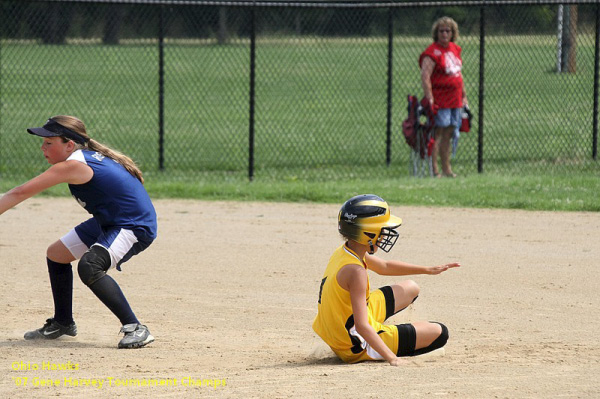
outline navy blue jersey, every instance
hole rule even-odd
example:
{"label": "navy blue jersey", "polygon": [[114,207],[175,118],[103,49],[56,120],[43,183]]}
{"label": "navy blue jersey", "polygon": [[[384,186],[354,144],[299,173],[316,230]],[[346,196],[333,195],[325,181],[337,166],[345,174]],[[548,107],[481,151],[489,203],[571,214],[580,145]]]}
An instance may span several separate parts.
{"label": "navy blue jersey", "polygon": [[76,150],[67,160],[76,160],[85,164],[93,169],[93,177],[89,182],[79,185],[69,184],[70,191],[79,204],[97,220],[101,227],[121,227],[129,229],[142,228],[147,234],[147,239],[153,240],[156,236],[157,230],[156,212],[148,195],[142,183],[132,175],[119,163],[94,151],[82,150]]}

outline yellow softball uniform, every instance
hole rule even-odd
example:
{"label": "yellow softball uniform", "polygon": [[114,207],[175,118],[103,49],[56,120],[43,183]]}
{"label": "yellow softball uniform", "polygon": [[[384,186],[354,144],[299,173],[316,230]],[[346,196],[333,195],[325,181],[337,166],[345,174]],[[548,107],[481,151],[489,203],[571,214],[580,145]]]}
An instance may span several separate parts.
{"label": "yellow softball uniform", "polygon": [[[382,359],[381,355],[371,348],[365,340],[355,331],[353,314],[350,293],[339,285],[337,281],[337,274],[341,268],[349,264],[358,264],[367,269],[366,262],[344,244],[332,254],[322,279],[319,296],[318,313],[313,323],[313,329],[331,348],[344,362],[353,363],[365,360],[377,360]],[[365,294],[368,310],[368,321],[385,343],[394,353],[398,353],[398,330],[396,326],[383,325],[382,322],[394,313],[394,299],[391,287],[386,287],[370,292],[370,284],[367,275],[367,289]]]}

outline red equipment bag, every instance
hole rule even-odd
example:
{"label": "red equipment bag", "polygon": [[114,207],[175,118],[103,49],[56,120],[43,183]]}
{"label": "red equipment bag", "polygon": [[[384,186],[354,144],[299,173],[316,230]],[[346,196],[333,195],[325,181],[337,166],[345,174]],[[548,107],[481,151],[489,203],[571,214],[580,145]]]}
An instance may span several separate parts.
{"label": "red equipment bag", "polygon": [[461,113],[462,117],[461,125],[459,131],[462,132],[470,132],[472,118],[472,114],[468,106],[469,105],[464,105],[464,106]]}
{"label": "red equipment bag", "polygon": [[[427,99],[423,98],[419,104],[417,96],[407,95],[408,105],[407,109],[408,117],[402,122],[402,129],[406,143],[415,151],[419,152],[421,159],[426,156],[431,156],[432,149],[434,144],[434,140],[432,132],[435,124],[434,119],[438,108],[436,104],[432,107]],[[426,117],[426,121],[421,121],[422,116]]]}

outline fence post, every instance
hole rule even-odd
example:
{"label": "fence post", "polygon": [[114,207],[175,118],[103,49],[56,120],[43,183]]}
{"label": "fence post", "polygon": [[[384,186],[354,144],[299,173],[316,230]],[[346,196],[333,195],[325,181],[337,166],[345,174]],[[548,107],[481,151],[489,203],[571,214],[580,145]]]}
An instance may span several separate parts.
{"label": "fence post", "polygon": [[255,4],[251,8],[251,15],[250,60],[249,105],[249,156],[248,173],[249,181],[253,181],[254,171],[254,125],[255,103],[255,59],[256,41]]}
{"label": "fence post", "polygon": [[600,5],[596,5],[595,42],[595,63],[594,72],[593,117],[593,141],[592,156],[594,160],[597,160],[598,134],[598,108],[599,86],[600,50]]}
{"label": "fence post", "polygon": [[386,138],[386,165],[389,166],[391,162],[391,158],[392,114],[392,103],[393,65],[393,9],[391,6],[388,10],[388,60],[387,83],[387,115]]}
{"label": "fence post", "polygon": [[158,83],[159,89],[159,111],[158,119],[159,127],[159,142],[158,144],[159,170],[164,170],[164,18],[163,14],[164,10],[164,5],[159,5],[159,15],[158,40],[159,60]]}
{"label": "fence post", "polygon": [[478,122],[478,173],[483,173],[483,140],[484,126],[483,122],[484,116],[484,102],[485,94],[484,96],[485,66],[485,6],[480,7],[480,49],[479,72],[479,99]]}
{"label": "fence post", "polygon": [[[4,148],[2,145],[2,138],[3,140],[2,131],[2,123],[3,119],[1,110],[2,110],[3,101],[2,82],[2,55],[2,39],[0,36],[0,148]],[[0,176],[2,176],[2,165],[3,167],[2,151],[0,151]],[[0,11],[0,17],[4,22],[4,7]]]}
{"label": "fence post", "polygon": [[563,9],[564,7],[561,3],[558,7],[557,16],[557,60],[556,65],[557,73],[562,73],[562,51],[563,43],[562,45],[563,35]]}

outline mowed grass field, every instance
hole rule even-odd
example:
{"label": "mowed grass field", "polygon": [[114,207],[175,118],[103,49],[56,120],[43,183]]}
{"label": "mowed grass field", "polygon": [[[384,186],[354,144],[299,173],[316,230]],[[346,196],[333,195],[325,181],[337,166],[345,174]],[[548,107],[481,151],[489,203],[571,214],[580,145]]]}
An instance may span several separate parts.
{"label": "mowed grass field", "polygon": [[[316,169],[359,166],[383,166],[386,160],[387,64],[387,41],[375,38],[294,40],[283,39],[258,41],[256,67],[255,167],[278,175],[288,169]],[[2,144],[2,171],[12,174],[27,168],[35,147],[23,132],[25,127],[42,123],[48,116],[61,113],[78,115],[86,122],[93,137],[131,154],[148,171],[158,170],[158,52],[156,43],[141,42],[116,46],[93,44],[71,44],[60,46],[2,43],[2,117],[0,129]],[[577,74],[555,74],[555,39],[549,36],[491,37],[486,40],[485,71],[484,161],[490,167],[510,168],[513,162],[533,163],[548,162],[581,163],[590,158],[592,149],[593,73],[593,37],[578,36]],[[249,136],[249,49],[246,40],[222,46],[206,43],[167,41],[165,49],[164,135],[164,166],[168,172],[247,171]],[[406,115],[406,94],[421,94],[417,59],[431,39],[397,37],[394,43],[393,83],[392,162],[407,174],[408,148],[401,137],[400,126]],[[477,37],[462,37],[464,73],[472,109],[478,117],[479,45]],[[476,166],[477,120],[474,131],[463,138],[457,162],[472,172]]]}
{"label": "mowed grass field", "polygon": [[[385,38],[338,38],[304,37],[258,38],[256,57],[256,92],[254,138],[254,187],[247,186],[249,159],[249,41],[236,39],[226,45],[197,41],[165,41],[164,129],[163,169],[159,169],[159,124],[158,43],[151,41],[126,42],[118,46],[72,41],[65,45],[46,45],[2,41],[0,145],[0,173],[5,186],[40,172],[48,166],[39,152],[40,140],[25,134],[25,128],[40,125],[52,114],[73,114],[84,120],[92,137],[132,156],[144,170],[149,187],[161,195],[290,200],[329,200],[332,185],[346,184],[343,193],[359,187],[398,190],[398,180],[409,177],[409,150],[399,130],[406,113],[406,94],[422,95],[417,59],[421,51],[431,42],[428,37],[397,37],[394,41],[390,165],[386,164],[387,42]],[[484,119],[482,123],[484,175],[477,174],[477,152],[479,128],[479,38],[464,35],[458,43],[463,47],[464,74],[471,108],[476,116],[472,132],[462,135],[453,165],[468,186],[455,192],[459,202],[465,191],[473,191],[471,204],[478,204],[476,192],[490,184],[506,194],[504,187],[535,186],[563,188],[567,192],[590,187],[600,168],[592,158],[594,36],[578,35],[577,74],[556,74],[556,45],[554,36],[500,36],[486,38]],[[434,204],[454,205],[438,198],[438,182],[428,195]],[[503,203],[516,208],[533,203],[520,197]],[[588,196],[577,209],[597,209]],[[424,181],[411,191],[425,193],[430,183]],[[527,180],[514,184],[504,176],[517,177],[525,174]],[[423,194],[417,194],[414,202],[426,202]]]}

